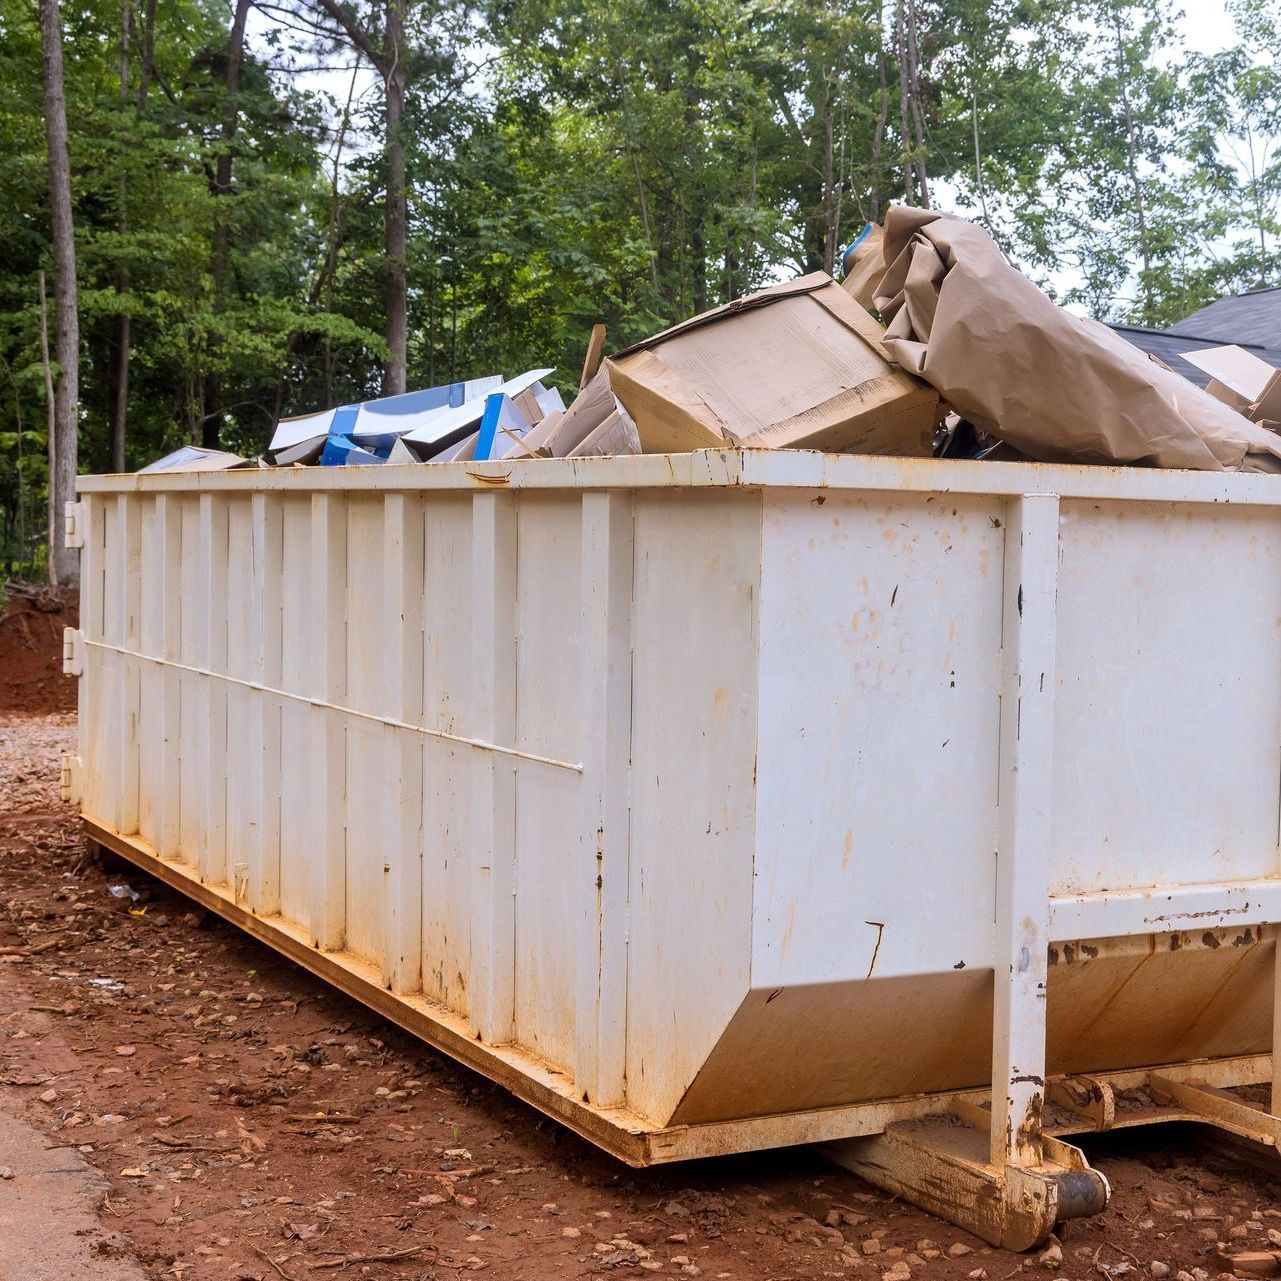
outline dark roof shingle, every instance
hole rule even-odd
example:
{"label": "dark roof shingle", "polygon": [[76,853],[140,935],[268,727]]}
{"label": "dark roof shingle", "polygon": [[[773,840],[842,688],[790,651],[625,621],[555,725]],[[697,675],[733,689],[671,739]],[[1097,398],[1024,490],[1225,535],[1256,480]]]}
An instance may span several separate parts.
{"label": "dark roof shingle", "polygon": [[[1114,331],[1148,354],[1154,356],[1173,370],[1199,386],[1206,387],[1210,376],[1194,365],[1182,359],[1182,353],[1225,345],[1234,340],[1200,336],[1193,337],[1166,331],[1116,324],[1110,326]],[[1275,368],[1281,368],[1281,349],[1270,349],[1256,343],[1239,342],[1235,343],[1262,359]]]}
{"label": "dark roof shingle", "polygon": [[1209,304],[1170,327],[1169,333],[1205,340],[1205,345],[1220,345],[1232,343],[1247,347],[1254,345],[1281,351],[1281,288],[1264,288],[1236,296],[1222,299]]}

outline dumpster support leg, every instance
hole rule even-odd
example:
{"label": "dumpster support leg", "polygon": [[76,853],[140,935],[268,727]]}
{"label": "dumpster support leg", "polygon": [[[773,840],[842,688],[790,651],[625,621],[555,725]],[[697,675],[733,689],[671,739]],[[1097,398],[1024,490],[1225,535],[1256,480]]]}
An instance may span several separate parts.
{"label": "dumpster support leg", "polygon": [[[828,1152],[837,1163],[1006,1249],[1023,1250],[1043,1242],[1059,1220],[1097,1213],[1106,1206],[1110,1190],[1103,1176],[1090,1168],[1078,1149],[1041,1133],[1046,1090],[1046,988],[1048,973],[1052,753],[1054,720],[1059,502],[1053,495],[1031,494],[1013,498],[1008,506],[1004,567],[992,1051],[991,1111],[957,1100],[949,1114],[890,1125],[882,1135],[834,1145]],[[1110,1093],[1080,1085],[1070,1095],[1073,1105],[1110,1124]]]}
{"label": "dumpster support leg", "polygon": [[962,1107],[956,1113],[893,1124],[881,1135],[835,1143],[824,1149],[829,1159],[888,1192],[905,1198],[1002,1249],[1027,1250],[1045,1241],[1059,1221],[1099,1213],[1106,1205],[1111,1191],[1103,1174],[1091,1169],[1079,1149],[1046,1135],[1042,1140],[1042,1162],[1036,1167],[1013,1165],[998,1168],[988,1161],[988,1113],[972,1107]]}
{"label": "dumpster support leg", "polygon": [[1010,500],[1005,541],[996,888],[992,1070],[991,1163],[998,1170],[1006,1166],[1035,1167],[1041,1162],[1041,1119],[1045,1089],[1045,1005],[1048,970],[1050,818],[1054,718],[1059,504],[1056,496],[1032,494]]}

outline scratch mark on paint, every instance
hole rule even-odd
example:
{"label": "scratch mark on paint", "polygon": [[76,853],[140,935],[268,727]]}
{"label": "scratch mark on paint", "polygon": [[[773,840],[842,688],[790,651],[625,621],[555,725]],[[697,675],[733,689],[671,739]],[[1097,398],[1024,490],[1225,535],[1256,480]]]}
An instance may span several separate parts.
{"label": "scratch mark on paint", "polygon": [[878,956],[885,925],[883,922],[867,921],[864,923],[877,929],[877,936],[872,956],[866,978],[870,979],[872,975]]}

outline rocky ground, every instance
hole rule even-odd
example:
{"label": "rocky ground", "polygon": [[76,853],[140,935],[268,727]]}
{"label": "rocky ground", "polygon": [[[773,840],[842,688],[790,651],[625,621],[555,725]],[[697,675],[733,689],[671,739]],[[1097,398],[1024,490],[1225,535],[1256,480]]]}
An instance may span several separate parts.
{"label": "rocky ground", "polygon": [[[74,740],[73,716],[0,713],[0,1223],[26,1223],[21,1263],[0,1244],[0,1281],[106,1281],[129,1276],[300,1281],[344,1273],[406,1281],[484,1272],[499,1281],[657,1276],[769,1281],[851,1278],[860,1281],[1006,1281],[1019,1273],[1208,1281],[1225,1271],[1224,1257],[1281,1243],[1281,1208],[1275,1179],[1195,1150],[1187,1133],[1158,1134],[1093,1146],[1090,1155],[1113,1183],[1114,1202],[1103,1216],[1069,1225],[1048,1252],[1027,1258],[1001,1253],[798,1150],[642,1172],[628,1170],[141,874],[92,862],[83,852],[74,813],[57,799],[59,756]],[[94,1191],[87,1222],[36,1195],[37,1168],[24,1135],[65,1159],[65,1173],[81,1168]],[[60,1251],[73,1236],[83,1262],[69,1267]]]}

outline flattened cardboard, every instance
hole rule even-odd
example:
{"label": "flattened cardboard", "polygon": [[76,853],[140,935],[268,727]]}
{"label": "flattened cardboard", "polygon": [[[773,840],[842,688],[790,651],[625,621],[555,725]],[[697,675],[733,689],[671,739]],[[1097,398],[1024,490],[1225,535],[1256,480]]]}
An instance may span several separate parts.
{"label": "flattened cardboard", "polygon": [[548,440],[555,432],[563,415],[561,411],[551,411],[522,437],[512,441],[509,448],[502,455],[503,459],[536,456],[550,456],[550,452],[545,447]]}
{"label": "flattened cardboard", "polygon": [[568,457],[581,457],[631,455],[642,453],[640,439],[634,422],[624,409],[616,409],[577,446],[569,452]]}
{"label": "flattened cardboard", "polygon": [[184,446],[140,469],[138,474],[147,474],[165,472],[217,471],[244,468],[253,464],[242,456],[230,452],[206,449],[195,446]]}
{"label": "flattened cardboard", "polygon": [[474,459],[479,436],[478,430],[442,450],[425,460],[429,463],[440,463],[462,461],[470,461]]}
{"label": "flattened cardboard", "polygon": [[558,419],[551,431],[539,439],[539,445],[552,456],[563,457],[568,455],[618,407],[608,367],[603,365],[566,411]]}
{"label": "flattened cardboard", "polygon": [[1207,391],[1257,423],[1281,418],[1281,371],[1238,345],[1227,345],[1184,353],[1185,360],[1212,376]]}
{"label": "flattened cardboard", "polygon": [[645,452],[675,452],[734,444],[752,447],[802,447],[844,452],[883,452],[906,456],[930,455],[938,394],[897,366],[882,344],[880,326],[825,273],[815,273],[741,299],[691,319],[610,358],[606,364],[614,391],[635,422]]}

